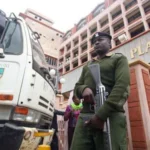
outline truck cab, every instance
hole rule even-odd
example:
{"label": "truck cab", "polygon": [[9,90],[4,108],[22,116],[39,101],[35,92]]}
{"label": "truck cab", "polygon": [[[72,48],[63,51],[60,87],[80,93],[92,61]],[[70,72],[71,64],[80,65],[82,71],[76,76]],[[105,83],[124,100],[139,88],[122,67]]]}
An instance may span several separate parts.
{"label": "truck cab", "polygon": [[45,59],[44,53],[40,44],[38,41],[39,36],[37,32],[32,31],[22,18],[17,17],[12,13],[9,18],[3,17],[3,21],[0,21],[0,29],[1,33],[0,46],[0,128],[2,129],[6,123],[12,124],[18,126],[28,127],[32,127],[40,129],[49,129],[52,121],[54,110],[55,91],[55,87],[52,81],[52,79],[49,73],[49,69]]}
{"label": "truck cab", "polygon": [[[48,132],[51,126],[52,121],[54,112],[54,104],[56,91],[55,90],[55,86],[49,72],[48,64],[46,62],[44,53],[40,44],[38,40],[40,37],[37,32],[32,31],[26,23],[23,18],[17,17],[12,13],[7,19],[5,15],[0,13],[0,77],[0,134],[1,132],[0,141],[0,149],[17,150],[21,146],[24,150],[29,149],[31,150],[35,148],[40,140],[39,138],[35,140],[34,132],[41,131]],[[24,138],[28,131],[33,132],[30,135],[31,140],[37,144],[32,143],[28,144]],[[7,142],[8,143],[13,143],[12,145],[8,146]],[[25,144],[20,144],[25,140]],[[15,134],[18,137],[14,137]],[[11,137],[10,134],[12,130]],[[18,145],[18,148],[15,146]],[[8,139],[5,141],[4,139]]]}

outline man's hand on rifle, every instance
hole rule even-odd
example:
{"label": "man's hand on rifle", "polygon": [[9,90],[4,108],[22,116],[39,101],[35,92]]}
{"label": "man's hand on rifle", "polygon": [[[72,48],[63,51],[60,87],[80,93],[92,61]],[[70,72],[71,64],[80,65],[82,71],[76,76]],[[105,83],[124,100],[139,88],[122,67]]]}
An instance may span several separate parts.
{"label": "man's hand on rifle", "polygon": [[87,103],[94,104],[94,96],[92,90],[89,88],[85,88],[82,94],[82,96],[85,102]]}
{"label": "man's hand on rifle", "polygon": [[89,120],[85,122],[85,126],[89,126],[93,128],[99,129],[103,129],[104,127],[104,121],[100,119],[100,118],[95,115],[93,115],[93,117]]}

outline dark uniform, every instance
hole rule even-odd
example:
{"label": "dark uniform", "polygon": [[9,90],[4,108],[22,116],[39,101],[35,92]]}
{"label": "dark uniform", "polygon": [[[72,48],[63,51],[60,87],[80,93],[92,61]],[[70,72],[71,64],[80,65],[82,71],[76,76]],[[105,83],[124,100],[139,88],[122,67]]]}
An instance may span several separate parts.
{"label": "dark uniform", "polygon": [[51,128],[55,129],[55,131],[52,141],[51,146],[52,150],[59,150],[58,145],[58,139],[57,135],[58,131],[57,116],[58,115],[64,116],[64,112],[62,111],[56,110],[55,108],[54,113],[54,115],[52,123]]}
{"label": "dark uniform", "polygon": [[[126,126],[126,118],[124,114],[124,111],[123,106],[125,103],[129,94],[129,89],[130,79],[128,62],[127,58],[123,55],[119,53],[117,54],[108,54],[100,60],[96,59],[91,62],[92,63],[98,63],[100,64],[101,76],[101,80],[103,85],[105,86],[106,90],[109,94],[106,101],[105,101],[104,105],[101,106],[96,114],[100,119],[105,120],[109,117],[110,121],[111,139],[112,146],[112,150],[127,150],[127,146],[126,135],[127,131]],[[103,139],[103,133],[101,130],[89,127],[85,127],[84,124],[84,118],[86,117],[90,117],[95,113],[90,110],[90,108],[89,103],[83,102],[83,109],[80,114],[76,127],[73,138],[71,150],[104,150]],[[95,96],[96,90],[96,86],[90,72],[87,64],[83,68],[81,76],[79,80],[76,84],[75,87],[75,91],[74,91],[77,97],[82,98],[82,94],[85,88],[90,88],[93,92]]]}

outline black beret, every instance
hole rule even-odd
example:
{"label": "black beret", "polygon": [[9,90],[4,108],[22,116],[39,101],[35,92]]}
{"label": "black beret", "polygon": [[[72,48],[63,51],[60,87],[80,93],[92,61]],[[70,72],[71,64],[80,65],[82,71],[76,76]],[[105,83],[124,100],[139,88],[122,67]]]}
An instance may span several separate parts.
{"label": "black beret", "polygon": [[94,39],[97,37],[103,36],[108,37],[111,41],[112,37],[108,34],[103,32],[97,32],[92,36],[91,40],[91,44],[94,44]]}

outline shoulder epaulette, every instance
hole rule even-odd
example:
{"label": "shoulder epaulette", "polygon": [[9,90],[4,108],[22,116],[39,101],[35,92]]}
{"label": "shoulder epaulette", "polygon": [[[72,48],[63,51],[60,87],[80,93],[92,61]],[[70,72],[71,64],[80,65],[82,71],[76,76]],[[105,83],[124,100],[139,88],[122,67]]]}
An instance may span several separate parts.
{"label": "shoulder epaulette", "polygon": [[123,54],[121,53],[115,53],[116,55],[123,56]]}

